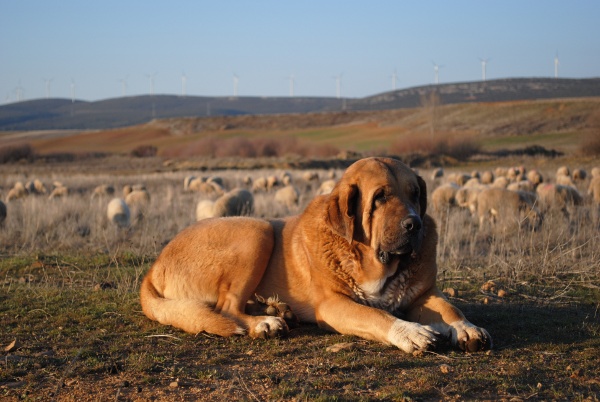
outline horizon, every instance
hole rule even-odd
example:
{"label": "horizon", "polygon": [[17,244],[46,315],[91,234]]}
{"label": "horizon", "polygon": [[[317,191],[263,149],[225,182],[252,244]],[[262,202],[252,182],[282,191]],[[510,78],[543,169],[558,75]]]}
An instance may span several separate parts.
{"label": "horizon", "polygon": [[581,79],[599,77],[600,70],[600,29],[595,20],[600,11],[600,3],[588,0],[568,4],[560,1],[528,2],[509,1],[496,4],[482,4],[466,1],[411,4],[383,1],[371,6],[356,2],[306,2],[300,5],[264,1],[258,4],[230,1],[211,3],[207,1],[170,3],[109,1],[96,4],[83,4],[71,0],[53,4],[39,0],[20,2],[0,0],[0,52],[3,60],[0,77],[1,104],[38,99],[75,99],[89,102],[154,94],[208,97],[287,97],[362,98],[392,91],[430,85],[518,78],[550,78]]}
{"label": "horizon", "polygon": [[[0,107],[14,104],[38,101],[57,101],[90,103],[107,101],[121,99],[147,97],[167,97],[190,98],[227,99],[231,100],[259,98],[262,99],[294,99],[292,98],[305,99],[313,98],[320,99],[336,99],[336,96],[314,96],[310,95],[293,97],[276,95],[272,96],[243,95],[235,97],[231,95],[224,95],[216,96],[191,94],[183,95],[175,93],[142,93],[123,96],[117,96],[109,98],[90,100],[66,97],[55,97],[47,98],[43,97],[31,99],[26,99],[16,102],[0,104]],[[433,83],[404,88],[397,88],[395,92],[407,91],[422,88],[450,85],[473,84],[479,83],[482,81],[469,81],[447,82],[436,84]],[[541,80],[548,79],[552,80],[555,78],[549,77],[506,77],[486,80],[486,82],[493,82],[513,80]],[[340,100],[357,100],[377,96],[394,91],[391,90],[368,95],[359,98],[345,97],[341,97]],[[559,80],[589,80],[600,79],[600,75],[596,77],[584,77],[580,78],[564,77],[558,77]]]}

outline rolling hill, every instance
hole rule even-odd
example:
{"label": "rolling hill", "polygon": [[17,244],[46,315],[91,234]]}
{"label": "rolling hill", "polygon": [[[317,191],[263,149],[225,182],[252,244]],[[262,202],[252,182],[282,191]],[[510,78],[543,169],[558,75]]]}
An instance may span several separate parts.
{"label": "rolling hill", "polygon": [[590,97],[600,97],[600,78],[578,79],[520,78],[461,83],[431,85],[393,91],[358,99],[352,98],[343,99],[320,97],[209,97],[164,95],[124,97],[91,102],[62,99],[44,99],[27,101],[0,106],[0,131],[56,130],[83,130],[116,128],[142,124],[157,119],[189,117],[290,114],[298,114],[341,111],[374,111],[413,108],[423,105],[427,96],[433,93],[437,95],[437,102],[441,105],[487,102]]}

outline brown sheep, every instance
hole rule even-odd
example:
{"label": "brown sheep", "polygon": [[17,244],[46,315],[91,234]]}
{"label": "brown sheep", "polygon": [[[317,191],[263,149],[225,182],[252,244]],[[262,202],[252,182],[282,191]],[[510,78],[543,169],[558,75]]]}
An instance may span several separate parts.
{"label": "brown sheep", "polygon": [[535,230],[539,229],[542,222],[542,215],[535,206],[531,196],[519,191],[511,191],[506,189],[490,187],[481,191],[477,198],[477,214],[479,218],[480,226],[481,230],[484,226],[486,221],[490,221],[492,224],[501,223],[506,228],[516,223],[520,228],[524,224]]}
{"label": "brown sheep", "polygon": [[7,216],[7,208],[5,203],[0,200],[0,225],[4,225],[3,224]]}
{"label": "brown sheep", "polygon": [[587,175],[587,173],[584,169],[576,168],[578,169],[574,169],[572,173],[572,178],[574,182],[582,181],[586,179]]}

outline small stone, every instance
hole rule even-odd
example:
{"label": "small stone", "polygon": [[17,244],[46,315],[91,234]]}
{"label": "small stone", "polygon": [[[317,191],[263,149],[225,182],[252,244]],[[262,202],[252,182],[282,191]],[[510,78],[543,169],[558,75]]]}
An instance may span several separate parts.
{"label": "small stone", "polygon": [[458,297],[458,290],[457,290],[453,288],[447,288],[443,290],[443,293],[447,294],[450,297]]}
{"label": "small stone", "polygon": [[174,381],[170,383],[169,386],[169,387],[173,388],[177,388],[179,386],[179,382],[178,381]]}
{"label": "small stone", "polygon": [[356,344],[351,342],[347,342],[345,343],[340,343],[332,345],[326,348],[326,351],[330,352],[335,353],[339,352],[343,350],[353,350],[356,346]]}
{"label": "small stone", "polygon": [[441,372],[444,374],[446,374],[450,373],[452,367],[447,364],[441,364],[439,367]]}
{"label": "small stone", "polygon": [[500,289],[497,294],[499,296],[497,297],[503,298],[507,296],[508,296],[508,294],[504,289]]}

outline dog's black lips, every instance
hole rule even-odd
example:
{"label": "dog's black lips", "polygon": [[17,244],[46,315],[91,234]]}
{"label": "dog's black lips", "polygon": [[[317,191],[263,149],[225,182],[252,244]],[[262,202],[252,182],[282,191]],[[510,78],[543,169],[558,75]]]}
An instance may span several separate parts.
{"label": "dog's black lips", "polygon": [[389,251],[379,250],[378,253],[378,258],[381,263],[385,265],[390,263],[394,256],[402,256],[411,254],[413,251],[413,247],[410,241],[408,241],[393,251]]}

